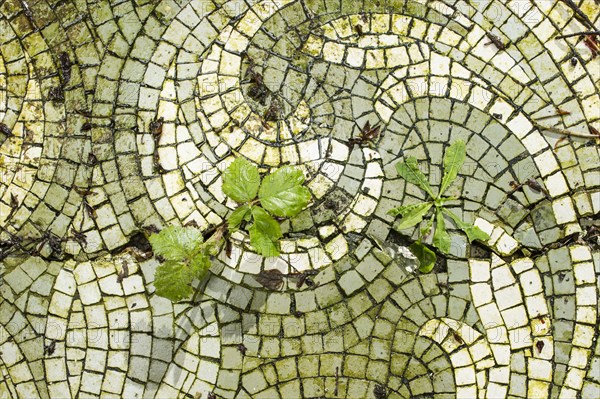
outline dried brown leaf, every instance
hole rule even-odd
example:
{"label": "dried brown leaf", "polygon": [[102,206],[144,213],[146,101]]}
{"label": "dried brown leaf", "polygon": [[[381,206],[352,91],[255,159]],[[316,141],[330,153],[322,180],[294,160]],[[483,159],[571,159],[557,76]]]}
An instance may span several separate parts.
{"label": "dried brown leaf", "polygon": [[540,353],[542,352],[545,345],[543,341],[540,340],[536,342],[536,348],[538,351],[538,353]]}
{"label": "dried brown leaf", "polygon": [[487,32],[486,34],[488,38],[492,42],[489,44],[494,44],[499,50],[503,50],[507,47],[502,41],[499,37],[491,33]]}
{"label": "dried brown leaf", "polygon": [[255,277],[256,281],[264,287],[271,290],[279,290],[283,285],[284,276],[279,270],[275,269],[270,270],[262,271]]}
{"label": "dried brown leaf", "polygon": [[592,58],[594,58],[600,53],[600,49],[597,37],[591,35],[587,35],[584,40],[584,43],[592,53]]}
{"label": "dried brown leaf", "polygon": [[71,78],[71,74],[72,64],[69,56],[66,52],[62,52],[59,56],[60,66],[63,78],[63,85],[65,85],[69,82]]}
{"label": "dried brown leaf", "polygon": [[12,131],[6,124],[2,123],[0,123],[0,133],[1,133],[7,136],[11,136],[12,135]]}

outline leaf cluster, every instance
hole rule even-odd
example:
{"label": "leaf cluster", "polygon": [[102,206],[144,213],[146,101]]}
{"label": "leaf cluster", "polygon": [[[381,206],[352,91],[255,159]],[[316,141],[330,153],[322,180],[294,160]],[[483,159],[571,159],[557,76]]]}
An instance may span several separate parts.
{"label": "leaf cluster", "polygon": [[420,261],[420,272],[429,273],[434,267],[436,260],[435,252],[421,242],[422,238],[429,235],[434,228],[432,245],[445,255],[449,253],[451,244],[450,237],[446,229],[446,216],[450,219],[458,229],[462,230],[467,236],[470,243],[476,240],[485,241],[489,240],[489,235],[474,225],[463,221],[451,211],[445,208],[446,203],[456,199],[442,196],[455,180],[466,158],[466,147],[464,141],[458,141],[451,144],[444,156],[444,173],[438,195],[434,194],[433,190],[424,174],[420,171],[416,158],[410,157],[404,162],[396,164],[396,168],[400,176],[408,182],[417,186],[427,193],[431,200],[420,203],[402,206],[388,212],[393,216],[401,216],[401,220],[393,228],[399,231],[413,227],[421,223],[424,219],[428,218],[427,224],[420,232],[420,239],[410,246],[410,250]]}
{"label": "leaf cluster", "polygon": [[157,295],[165,297],[173,301],[178,301],[188,297],[192,294],[193,290],[191,283],[194,279],[201,279],[206,273],[210,267],[210,243],[205,243],[202,232],[198,228],[190,227],[170,226],[160,232],[149,237],[149,241],[152,246],[155,255],[163,258],[164,262],[156,270],[154,283]]}
{"label": "leaf cluster", "polygon": [[258,169],[248,161],[243,158],[237,158],[223,174],[223,192],[229,197],[240,204],[228,219],[229,232],[238,231],[243,224],[249,225],[248,230],[251,244],[256,252],[266,257],[279,255],[279,239],[283,236],[278,221],[273,217],[287,218],[295,216],[311,201],[310,191],[304,185],[304,175],[300,169],[287,166],[278,169],[261,180]]}
{"label": "leaf cluster", "polygon": [[193,291],[191,284],[194,279],[201,279],[211,266],[210,257],[218,253],[227,232],[231,233],[247,226],[251,244],[258,253],[266,257],[279,255],[279,239],[283,236],[279,222],[275,218],[294,217],[307,205],[311,198],[309,190],[303,186],[304,176],[301,170],[287,166],[279,169],[265,177],[262,181],[258,169],[244,158],[237,158],[223,174],[223,193],[240,204],[230,215],[224,224],[213,229],[210,235],[193,226],[180,227],[172,226],[150,236],[149,240],[155,255],[165,260],[157,267],[154,283],[157,295],[165,297],[173,301],[179,301],[192,295]]}

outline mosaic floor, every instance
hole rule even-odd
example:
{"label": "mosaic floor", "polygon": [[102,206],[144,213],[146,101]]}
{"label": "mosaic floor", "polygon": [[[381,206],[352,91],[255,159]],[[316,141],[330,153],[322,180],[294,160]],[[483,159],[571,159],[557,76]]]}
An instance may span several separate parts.
{"label": "mosaic floor", "polygon": [[[600,27],[600,7],[595,0],[429,1],[381,0],[0,0],[0,339],[0,398],[428,398],[600,398],[600,343],[598,339],[600,160],[597,143],[600,127],[600,68],[597,36],[576,35]],[[305,212],[281,224],[285,237],[280,258],[255,256],[241,231],[231,257],[221,253],[193,298],[175,304],[154,294],[153,277],[159,260],[141,257],[148,228],[194,223],[202,229],[221,223],[236,206],[222,194],[222,170],[239,155],[268,171],[282,164],[299,165],[314,199]],[[426,193],[400,179],[394,165],[407,156],[415,156],[434,187],[440,186],[443,149],[458,139],[467,143],[467,160],[452,188],[453,212],[490,234],[488,243],[470,245],[462,232],[450,224],[451,250],[430,274],[420,274],[407,247],[418,233],[396,232],[389,209],[423,200]],[[310,285],[287,279],[275,290],[259,284],[262,272],[314,271]],[[384,132],[370,146],[353,142],[367,121]]]}

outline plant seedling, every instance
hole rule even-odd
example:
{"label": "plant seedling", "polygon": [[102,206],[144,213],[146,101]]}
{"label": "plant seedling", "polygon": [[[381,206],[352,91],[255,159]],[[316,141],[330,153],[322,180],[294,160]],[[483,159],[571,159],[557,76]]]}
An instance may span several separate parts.
{"label": "plant seedling", "polygon": [[285,218],[294,217],[310,202],[311,196],[310,192],[304,185],[304,175],[300,169],[285,166],[266,176],[261,182],[258,169],[243,158],[237,158],[226,171],[223,177],[223,190],[226,195],[241,205],[228,217],[228,228],[230,232],[238,231],[243,223],[252,223],[248,230],[251,244],[258,253],[266,257],[279,255],[279,240],[282,236],[280,225],[273,217]]}
{"label": "plant seedling", "polygon": [[258,254],[266,257],[279,255],[280,240],[283,236],[279,222],[275,218],[289,218],[297,215],[311,200],[310,190],[303,186],[304,174],[300,169],[285,166],[273,172],[261,180],[258,168],[243,158],[237,158],[223,173],[223,193],[239,204],[223,224],[205,232],[193,226],[182,227],[176,226],[168,227],[148,238],[156,256],[164,258],[164,262],[157,268],[154,284],[157,294],[177,302],[188,297],[194,292],[191,284],[194,279],[201,279],[211,266],[210,257],[217,254],[224,243],[229,244],[228,235],[247,226],[251,245]]}
{"label": "plant seedling", "polygon": [[[485,241],[489,240],[489,235],[474,225],[464,222],[452,212],[445,208],[446,203],[456,199],[442,196],[457,177],[460,170],[466,158],[466,147],[464,141],[457,141],[450,146],[444,155],[444,174],[438,194],[435,195],[425,176],[419,169],[416,158],[410,157],[404,162],[396,164],[396,168],[401,177],[425,191],[431,200],[426,202],[398,207],[388,212],[392,216],[402,216],[400,222],[394,226],[395,230],[400,231],[413,227],[421,223],[433,208],[433,212],[425,228],[420,231],[420,237],[427,236],[433,227],[434,219],[436,223],[434,232],[432,245],[444,254],[448,254],[450,250],[450,237],[446,229],[445,217],[449,217],[457,227],[467,235],[469,242],[476,240]],[[419,239],[408,248],[418,259],[420,263],[419,270],[424,273],[430,272],[433,268],[437,259],[435,253]]]}

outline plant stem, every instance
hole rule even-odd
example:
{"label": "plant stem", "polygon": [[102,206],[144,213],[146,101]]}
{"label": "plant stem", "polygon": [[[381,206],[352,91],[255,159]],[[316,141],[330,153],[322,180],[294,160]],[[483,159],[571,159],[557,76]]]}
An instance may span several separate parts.
{"label": "plant stem", "polygon": [[[224,238],[224,234],[227,229],[227,220],[221,224],[215,227],[210,237],[202,244],[198,250],[199,251],[193,255],[197,255],[202,252],[207,252],[207,255],[210,255],[210,246],[215,245],[216,247],[220,247]],[[191,302],[195,303],[200,292],[200,286],[203,284],[201,280],[200,283],[196,288],[193,296]]]}
{"label": "plant stem", "polygon": [[578,32],[576,33],[566,34],[560,35],[555,37],[555,39],[562,39],[576,36],[591,35],[600,35],[600,31],[599,30],[595,30],[593,31]]}
{"label": "plant stem", "polygon": [[567,130],[554,127],[545,126],[533,120],[532,123],[537,129],[544,130],[559,134],[576,137],[595,139],[599,139],[600,136],[590,134],[574,132]]}
{"label": "plant stem", "polygon": [[589,29],[594,30],[596,29],[593,23],[590,19],[579,7],[573,0],[561,0],[570,8],[571,8],[577,18],[582,24],[586,25]]}

